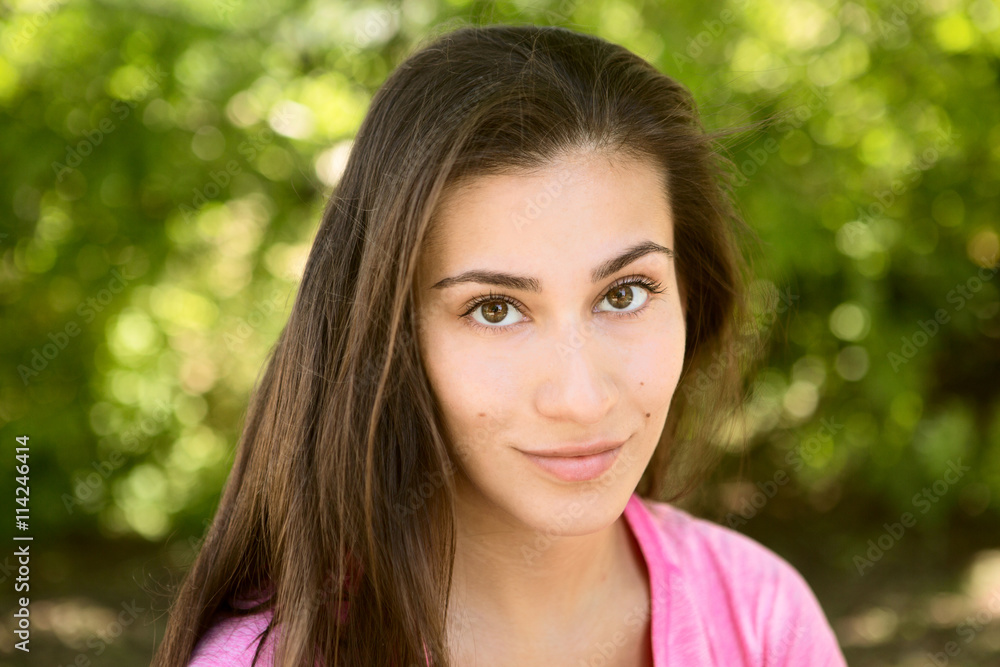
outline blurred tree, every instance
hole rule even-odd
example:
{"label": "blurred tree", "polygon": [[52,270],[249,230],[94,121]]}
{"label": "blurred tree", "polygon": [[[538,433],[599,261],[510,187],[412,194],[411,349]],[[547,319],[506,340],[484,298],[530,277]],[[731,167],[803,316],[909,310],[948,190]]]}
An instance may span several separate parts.
{"label": "blurred tree", "polygon": [[[750,399],[756,468],[746,483],[715,488],[720,515],[739,527],[752,518],[753,493],[779,473],[787,476],[768,511],[780,516],[844,511],[856,521],[857,535],[828,535],[841,567],[851,570],[877,525],[911,511],[930,536],[960,517],[999,516],[1000,472],[1000,320],[998,207],[1000,9],[988,0],[884,4],[815,0],[683,3],[625,2],[408,2],[395,6],[339,2],[41,2],[7,3],[0,32],[0,234],[0,295],[4,332],[0,411],[6,443],[19,433],[31,435],[32,520],[39,535],[94,531],[162,540],[173,528],[197,537],[214,507],[230,464],[250,388],[285,320],[325,200],[335,186],[370,98],[389,71],[421,42],[467,22],[525,22],[566,25],[624,44],[692,88],[712,129],[773,112],[787,115],[764,132],[729,145],[742,209],[767,242],[765,271],[755,285],[761,329],[773,334],[771,357]],[[969,468],[954,484],[942,482],[956,461]],[[5,481],[12,478],[12,457],[0,461]]]}

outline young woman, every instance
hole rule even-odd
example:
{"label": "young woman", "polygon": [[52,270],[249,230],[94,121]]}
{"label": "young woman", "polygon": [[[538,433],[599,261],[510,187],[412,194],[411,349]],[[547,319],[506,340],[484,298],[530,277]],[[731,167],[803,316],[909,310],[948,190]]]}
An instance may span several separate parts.
{"label": "young woman", "polygon": [[721,159],[687,89],[623,47],[561,27],[491,26],[452,31],[409,57],[381,86],[359,131],[345,172],[328,204],[291,314],[253,396],[236,461],[206,540],[175,600],[156,666],[309,665],[663,667],[674,665],[844,666],[833,632],[808,585],[786,561],[747,537],[667,504],[692,491],[717,459],[719,433],[738,409],[753,347],[746,344],[748,267],[738,242],[747,229],[733,208]]}

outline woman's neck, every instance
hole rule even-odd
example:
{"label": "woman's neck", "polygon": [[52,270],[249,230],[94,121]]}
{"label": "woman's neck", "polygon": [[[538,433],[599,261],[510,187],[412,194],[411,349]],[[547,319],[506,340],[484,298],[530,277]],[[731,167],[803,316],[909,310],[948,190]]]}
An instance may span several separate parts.
{"label": "woman's neck", "polygon": [[460,501],[457,508],[457,543],[448,621],[450,642],[473,641],[479,656],[491,655],[490,644],[509,651],[511,646],[552,646],[588,640],[607,627],[609,619],[622,618],[645,596],[645,567],[623,515],[602,530],[576,537],[546,534],[514,522],[508,517]]}

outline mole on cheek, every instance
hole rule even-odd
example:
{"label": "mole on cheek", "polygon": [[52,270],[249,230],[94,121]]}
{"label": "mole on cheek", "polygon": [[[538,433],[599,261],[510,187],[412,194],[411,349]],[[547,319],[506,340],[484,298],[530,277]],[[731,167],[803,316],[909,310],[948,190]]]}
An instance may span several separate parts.
{"label": "mole on cheek", "polygon": [[645,415],[647,419],[648,418],[650,417],[650,413],[646,413]]}

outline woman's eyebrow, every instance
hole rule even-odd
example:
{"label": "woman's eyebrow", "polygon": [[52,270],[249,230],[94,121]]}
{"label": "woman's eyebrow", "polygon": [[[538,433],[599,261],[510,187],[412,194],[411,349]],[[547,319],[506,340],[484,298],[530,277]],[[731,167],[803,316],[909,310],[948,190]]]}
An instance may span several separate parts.
{"label": "woman's eyebrow", "polygon": [[[461,283],[473,283],[491,285],[511,289],[538,293],[542,291],[541,281],[537,278],[513,275],[505,272],[486,270],[471,270],[452,277],[445,278],[432,285],[430,289],[444,289]],[[593,269],[591,273],[593,284],[601,281],[649,253],[659,252],[672,259],[675,255],[671,249],[651,241],[647,240],[630,247],[617,256],[602,263]]]}

